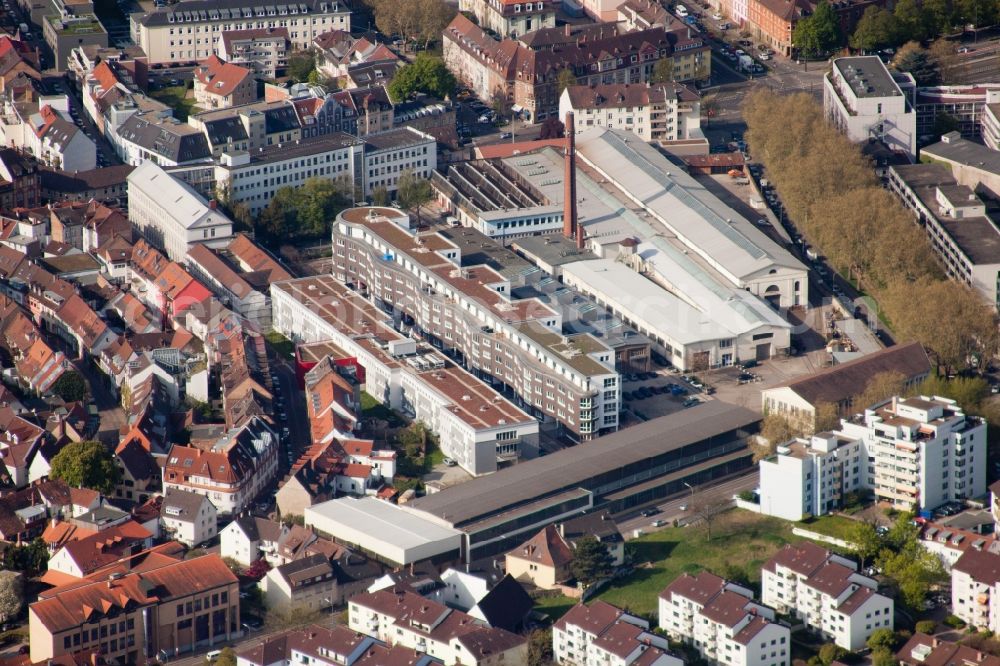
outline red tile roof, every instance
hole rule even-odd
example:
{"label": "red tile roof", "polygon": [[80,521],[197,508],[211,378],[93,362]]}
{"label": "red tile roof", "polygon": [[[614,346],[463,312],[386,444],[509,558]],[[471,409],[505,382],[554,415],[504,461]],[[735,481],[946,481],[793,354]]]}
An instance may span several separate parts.
{"label": "red tile roof", "polygon": [[194,71],[195,78],[205,86],[205,92],[223,97],[229,96],[242,84],[253,75],[252,71],[234,64],[222,61],[218,56],[212,55],[198,66]]}
{"label": "red tile roof", "polygon": [[555,526],[549,525],[543,529],[522,545],[508,552],[508,556],[546,566],[559,568],[569,565],[573,558],[572,549],[559,533]]}

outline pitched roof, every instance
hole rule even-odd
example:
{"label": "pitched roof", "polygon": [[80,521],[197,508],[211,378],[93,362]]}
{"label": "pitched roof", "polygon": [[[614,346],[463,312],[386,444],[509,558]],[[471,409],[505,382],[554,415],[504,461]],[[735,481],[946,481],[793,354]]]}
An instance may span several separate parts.
{"label": "pitched roof", "polygon": [[963,645],[921,633],[916,633],[910,639],[896,654],[897,659],[907,666],[953,666],[957,665],[970,666],[1000,666],[1000,657]]}
{"label": "pitched roof", "polygon": [[809,541],[804,541],[797,544],[787,544],[780,550],[765,564],[764,568],[773,572],[779,565],[802,575],[809,576],[821,566],[826,563],[830,556],[830,551]]}
{"label": "pitched roof", "polygon": [[161,516],[192,523],[197,521],[200,510],[205,502],[211,504],[206,496],[198,493],[174,488],[167,488],[161,508]]}
{"label": "pitched roof", "polygon": [[496,627],[512,631],[517,631],[525,618],[532,610],[534,602],[521,584],[508,573],[482,598],[476,604],[488,624],[492,627]]}
{"label": "pitched roof", "polygon": [[606,602],[598,600],[590,604],[579,603],[568,611],[556,624],[556,628],[565,631],[568,626],[577,626],[587,633],[599,635],[623,615],[622,610]]}
{"label": "pitched roof", "polygon": [[646,106],[652,104],[664,104],[667,100],[692,101],[699,99],[699,94],[681,83],[672,82],[668,84],[655,85],[645,84],[619,84],[577,85],[566,87],[572,109],[591,109]]}
{"label": "pitched roof", "polygon": [[835,365],[819,372],[788,383],[784,385],[812,405],[826,402],[837,404],[863,392],[868,382],[876,375],[886,372],[898,372],[908,380],[930,373],[931,365],[926,353],[919,342],[911,342],[881,350],[846,363]]}
{"label": "pitched roof", "polygon": [[1000,581],[1000,555],[985,551],[979,551],[972,549],[967,549],[953,565],[952,570],[967,574],[977,582],[992,586]]}
{"label": "pitched roof", "polygon": [[194,75],[198,82],[204,85],[204,92],[222,97],[226,97],[230,95],[242,84],[253,76],[253,72],[243,67],[223,61],[217,55],[211,55],[194,70]]}
{"label": "pitched roof", "polygon": [[267,541],[277,543],[285,530],[280,523],[262,517],[246,515],[242,515],[235,521],[250,541]]}
{"label": "pitched roof", "polygon": [[134,547],[153,537],[148,530],[131,519],[125,522],[100,531],[90,536],[67,543],[64,548],[67,554],[85,575],[101,567],[111,563],[132,552]]}
{"label": "pitched roof", "polygon": [[573,558],[573,553],[570,547],[559,533],[555,526],[548,525],[522,545],[508,552],[507,555],[518,559],[530,561],[541,565],[560,568],[569,565]]}
{"label": "pitched roof", "polygon": [[707,571],[702,571],[694,575],[684,573],[667,586],[660,594],[660,598],[668,600],[677,595],[703,606],[725,589],[726,580]]}

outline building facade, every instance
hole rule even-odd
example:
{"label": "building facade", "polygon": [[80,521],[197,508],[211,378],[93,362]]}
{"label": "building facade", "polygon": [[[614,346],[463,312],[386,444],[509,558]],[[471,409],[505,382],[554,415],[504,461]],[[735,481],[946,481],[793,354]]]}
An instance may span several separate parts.
{"label": "building facade", "polygon": [[652,666],[681,666],[684,662],[669,650],[668,640],[651,632],[648,621],[625,612],[603,601],[597,601],[589,605],[578,604],[568,611],[552,628],[553,659],[555,663],[570,666],[597,664],[612,666],[626,666],[635,663]]}
{"label": "building facade", "polygon": [[1000,554],[988,551],[968,548],[951,568],[951,580],[952,612],[970,626],[978,629],[995,631],[1000,625]]}
{"label": "building facade", "polygon": [[565,118],[567,112],[574,112],[576,132],[581,133],[593,126],[632,131],[645,141],[675,141],[703,137],[700,127],[700,95],[693,89],[682,84],[671,83],[664,85],[622,85],[568,86],[560,95],[559,118]]}
{"label": "building facade", "polygon": [[399,129],[370,134],[365,137],[364,152],[364,197],[370,197],[376,189],[384,188],[391,196],[397,192],[400,177],[407,172],[418,178],[428,179],[437,167],[437,142],[433,136],[409,127],[404,127]]}
{"label": "building facade", "polygon": [[513,38],[543,28],[555,28],[556,4],[543,0],[524,2],[517,0],[462,0],[459,4],[459,10],[469,12],[475,16],[479,25],[504,37]]}

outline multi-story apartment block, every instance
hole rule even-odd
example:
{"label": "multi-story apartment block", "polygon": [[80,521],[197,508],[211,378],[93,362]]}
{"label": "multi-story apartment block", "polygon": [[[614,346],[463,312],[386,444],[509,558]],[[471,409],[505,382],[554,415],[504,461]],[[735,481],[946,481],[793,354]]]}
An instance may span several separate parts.
{"label": "multi-story apartment block", "polygon": [[859,573],[855,562],[835,554],[811,542],[803,542],[793,545],[787,545],[762,567],[762,602],[782,613],[792,613],[809,627],[820,632],[839,646],[851,651],[863,648],[871,633],[882,628],[893,629],[893,600],[878,593],[878,582]]}
{"label": "multi-story apartment block", "polygon": [[215,506],[219,514],[238,515],[253,503],[275,478],[278,471],[278,438],[268,425],[259,417],[251,417],[245,424],[227,432],[218,439],[200,446],[172,445],[163,469],[163,488],[165,492],[174,489],[190,491],[208,497]]}
{"label": "multi-story apartment block", "polygon": [[671,58],[674,81],[695,82],[710,78],[710,48],[699,33],[686,26],[668,32],[662,26],[620,34],[614,22],[578,28],[544,28],[513,39],[496,40],[462,14],[458,14],[443,34],[443,56],[450,70],[485,101],[504,100],[527,120],[538,122],[558,112],[560,91],[557,78],[563,70],[569,69],[581,85],[619,83],[639,84],[650,82],[657,60]]}
{"label": "multi-story apartment block", "polygon": [[184,261],[192,244],[202,243],[210,247],[222,247],[228,244],[232,237],[232,222],[215,208],[214,202],[207,202],[187,184],[172,176],[154,163],[147,161],[128,175],[129,216],[139,232],[154,245],[164,249],[168,257],[176,261]]}
{"label": "multi-story apartment block", "polygon": [[943,164],[892,165],[888,171],[888,183],[890,188],[914,214],[927,232],[931,244],[950,277],[965,283],[977,291],[994,307],[1000,307],[1000,231],[992,213],[972,187],[960,184],[953,176],[951,168]]}
{"label": "multi-story apartment block", "polygon": [[696,575],[684,574],[669,585],[659,596],[659,625],[671,638],[692,644],[708,662],[734,666],[786,666],[791,663],[791,645],[789,628],[774,622],[775,614],[773,610],[753,601],[751,590],[725,580],[706,571]]}
{"label": "multi-story apartment block", "polygon": [[392,645],[401,645],[424,652],[449,666],[460,664],[485,666],[489,664],[527,664],[527,642],[525,638],[502,629],[485,626],[469,615],[408,591],[386,589],[375,592],[356,595],[349,599],[348,616],[348,628]]}
{"label": "multi-story apartment block", "polygon": [[90,45],[101,47],[108,47],[108,34],[97,16],[92,13],[85,13],[75,14],[63,11],[59,14],[46,16],[42,22],[42,32],[44,40],[52,50],[55,66],[60,69],[67,68],[72,50],[81,46]]}
{"label": "multi-story apartment block", "polygon": [[284,187],[302,186],[309,178],[320,178],[343,181],[349,192],[361,191],[361,161],[365,146],[359,139],[343,133],[334,133],[306,140],[275,144],[253,150],[239,150],[223,153],[215,169],[215,179],[217,190],[225,192],[230,202],[244,204],[254,216],[267,207],[277,191]]}
{"label": "multi-story apartment block", "polygon": [[265,79],[273,79],[284,74],[290,48],[290,40],[288,27],[280,28],[259,28],[244,30],[230,30],[222,32],[216,43],[215,51],[217,55],[227,62],[244,67],[252,71],[255,76]]}
{"label": "multi-story apartment block", "polygon": [[841,507],[845,493],[856,491],[866,487],[868,464],[866,447],[859,441],[828,432],[821,432],[808,439],[797,439],[778,445],[775,454],[760,461],[760,504],[762,513],[797,522],[808,516],[820,516]]}
{"label": "multi-story apartment block", "polygon": [[555,27],[556,5],[552,2],[545,0],[530,1],[514,0],[461,0],[458,10],[470,13],[475,16],[480,26],[501,36],[515,38],[539,29]]}
{"label": "multi-story apartment block", "polygon": [[864,413],[842,421],[839,430],[815,434],[810,440],[797,440],[779,445],[775,455],[761,461],[761,509],[765,513],[796,521],[807,515],[821,515],[840,506],[844,493],[865,489],[872,490],[878,499],[904,510],[931,510],[949,501],[979,496],[986,492],[985,466],[986,446],[985,423],[977,417],[966,416],[951,399],[922,397],[898,398],[865,409]]}
{"label": "multi-story apartment block", "polygon": [[229,31],[274,28],[287,28],[293,48],[308,50],[316,36],[334,29],[350,30],[350,9],[335,0],[310,0],[295,4],[266,2],[262,0],[192,0],[181,5],[173,5],[131,15],[131,35],[134,42],[144,50],[150,64],[193,63],[212,55],[221,34]]}
{"label": "multi-story apartment block", "polygon": [[486,264],[470,265],[464,262],[461,246],[440,232],[414,230],[408,217],[393,209],[356,208],[340,214],[334,226],[333,277],[366,293],[369,299],[449,354],[455,354],[476,375],[518,396],[518,404],[535,415],[557,420],[571,437],[586,439],[617,429],[620,393],[614,350],[591,334],[563,334],[562,314],[536,298],[514,298],[510,291],[517,279],[541,278],[540,271],[508,278]]}
{"label": "multi-story apartment block", "polygon": [[618,84],[583,86],[568,86],[560,96],[559,117],[564,119],[567,112],[574,112],[576,133],[581,133],[594,126],[631,131],[644,140],[657,142],[683,140],[703,137],[700,127],[700,95],[693,89],[680,83],[669,83],[664,85]]}
{"label": "multi-story apartment block", "polygon": [[174,655],[219,643],[228,643],[242,636],[240,617],[238,580],[218,555],[207,555],[189,560],[177,560],[167,557],[148,561],[148,566],[140,573],[102,575],[97,579],[56,588],[40,593],[39,600],[29,606],[30,659],[40,663],[85,650],[99,651],[106,657],[133,664],[165,659]]}
{"label": "multi-story apartment block", "polygon": [[296,343],[328,341],[340,349],[339,359],[361,365],[366,391],[382,402],[426,423],[439,437],[442,451],[471,473],[477,475],[496,471],[498,462],[509,461],[521,456],[533,457],[536,453],[538,422],[492,389],[489,385],[448,361],[439,353],[417,345],[415,340],[401,334],[393,328],[389,316],[330,276],[320,276],[272,284],[273,326]]}
{"label": "multi-story apartment block", "polygon": [[640,663],[644,666],[682,666],[683,661],[670,652],[667,640],[651,632],[647,621],[627,613],[604,601],[597,601],[588,605],[581,603],[573,607],[553,626],[552,635],[553,656],[555,663],[568,666],[627,666]]}
{"label": "multi-story apartment block", "polygon": [[921,633],[915,633],[910,639],[896,654],[896,658],[902,666],[921,666],[925,664],[964,664],[970,666],[1000,666],[1000,657],[977,650],[970,646]]}
{"label": "multi-story apartment block", "polygon": [[391,195],[396,192],[401,175],[409,172],[417,177],[427,179],[437,167],[437,144],[433,136],[409,127],[366,135],[364,141],[364,195],[369,198],[376,189],[383,188]]}
{"label": "multi-story apartment block", "polygon": [[981,115],[981,137],[985,145],[989,148],[995,151],[1000,151],[1000,101],[993,100],[1000,97],[1000,91],[996,91],[995,97],[988,100],[988,102],[983,104]]}
{"label": "multi-story apartment block", "polygon": [[832,68],[824,77],[824,110],[828,119],[853,142],[865,142],[871,139],[879,140],[892,150],[902,154],[911,160],[915,159],[917,148],[916,114],[910,100],[904,92],[897,78],[909,89],[916,87],[912,75],[905,73],[891,74],[878,56],[859,56],[834,59]]}
{"label": "multi-story apartment block", "polygon": [[993,552],[968,548],[954,564],[951,570],[952,612],[973,628],[994,631],[1000,628],[1000,554]]}
{"label": "multi-story apartment block", "polygon": [[966,85],[923,86],[916,89],[914,105],[916,110],[918,139],[923,143],[937,141],[940,137],[935,135],[934,129],[940,116],[946,115],[955,120],[962,137],[971,140],[982,139],[985,145],[995,150],[999,149],[996,116],[996,105],[1000,100],[1000,83],[979,83]]}

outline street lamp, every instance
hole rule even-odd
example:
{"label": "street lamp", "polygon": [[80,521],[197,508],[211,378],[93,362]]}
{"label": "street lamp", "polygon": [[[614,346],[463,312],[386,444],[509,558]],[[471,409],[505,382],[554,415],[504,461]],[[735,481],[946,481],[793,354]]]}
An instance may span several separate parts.
{"label": "street lamp", "polygon": [[685,486],[689,489],[691,493],[689,502],[693,502],[695,491],[694,487],[690,484],[686,482],[682,482],[684,486]]}

